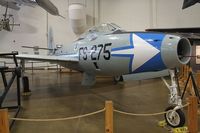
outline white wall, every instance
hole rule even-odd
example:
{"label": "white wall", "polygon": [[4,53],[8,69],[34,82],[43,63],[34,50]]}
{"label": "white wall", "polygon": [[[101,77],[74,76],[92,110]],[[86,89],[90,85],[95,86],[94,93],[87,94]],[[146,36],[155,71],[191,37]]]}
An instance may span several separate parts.
{"label": "white wall", "polygon": [[149,27],[150,25],[150,1],[152,0],[100,0],[100,22],[113,22],[120,26],[124,29],[133,30],[142,30],[146,28],[144,27]]}
{"label": "white wall", "polygon": [[[54,0],[53,2],[57,7],[59,9],[60,15],[64,16],[66,18],[64,19],[62,18],[57,16],[53,16],[49,14],[48,17],[47,22],[48,20],[48,26],[53,28],[53,36],[55,44],[60,44],[69,46],[68,47],[68,49],[72,49],[70,43],[77,38],[75,34],[73,32],[69,22],[68,15],[68,1],[64,0]],[[47,28],[46,29],[47,31]],[[47,47],[47,44],[46,45]]]}
{"label": "white wall", "polygon": [[167,0],[169,1],[163,0],[157,0],[157,19],[156,21],[157,25],[155,26],[160,27],[196,27],[200,27],[200,4],[197,4],[193,6],[183,10],[181,9],[183,1],[184,0]]}
{"label": "white wall", "polygon": [[180,27],[200,27],[200,4],[197,4],[194,6],[184,10],[181,9],[183,1],[184,0],[100,0],[100,22],[114,22],[125,29],[130,30],[143,30],[149,28],[156,28],[161,27],[159,28]]}
{"label": "white wall", "polygon": [[[87,16],[87,23],[89,27],[100,22],[113,22],[117,24],[123,28],[127,30],[144,30],[148,28],[167,27],[200,27],[200,3],[183,11],[181,8],[183,0],[75,0],[78,1],[84,2],[86,6]],[[17,50],[21,52],[28,51],[29,53],[33,53],[32,50],[26,49],[21,48],[22,45],[34,46],[47,47],[47,25],[52,27],[54,34],[54,40],[56,44],[66,44],[69,51],[74,47],[69,45],[69,44],[78,37],[73,33],[69,23],[68,17],[68,0],[51,0],[58,8],[62,16],[66,17],[66,19],[62,19],[61,17],[56,17],[48,14],[48,20],[46,11],[38,7],[33,8],[24,6],[18,12],[11,10],[8,11],[15,16],[16,22],[21,24],[20,28],[16,26],[13,32],[0,31],[0,52],[9,52],[13,50]],[[3,14],[5,8],[0,6],[0,14]]]}

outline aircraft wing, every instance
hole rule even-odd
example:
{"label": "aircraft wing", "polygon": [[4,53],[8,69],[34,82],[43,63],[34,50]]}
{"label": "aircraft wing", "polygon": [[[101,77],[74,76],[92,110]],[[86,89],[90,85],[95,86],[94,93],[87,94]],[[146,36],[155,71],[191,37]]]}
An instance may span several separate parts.
{"label": "aircraft wing", "polygon": [[0,0],[0,5],[7,7],[7,5],[9,9],[10,8],[16,10],[20,10],[20,8],[17,4],[16,2],[11,2],[13,1],[9,2],[4,0]]}
{"label": "aircraft wing", "polygon": [[[63,55],[36,55],[22,54],[18,54],[20,55],[16,55],[17,60],[18,59],[31,60],[43,61],[54,62],[78,62],[79,60],[79,58],[77,54]],[[11,56],[7,56],[6,58],[11,58]]]}

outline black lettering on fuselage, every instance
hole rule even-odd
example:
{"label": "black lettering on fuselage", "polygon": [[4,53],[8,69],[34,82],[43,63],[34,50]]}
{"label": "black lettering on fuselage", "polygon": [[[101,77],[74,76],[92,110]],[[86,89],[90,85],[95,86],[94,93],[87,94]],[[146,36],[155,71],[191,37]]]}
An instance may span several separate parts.
{"label": "black lettering on fuselage", "polygon": [[[112,44],[113,43],[105,43],[107,44],[102,45],[104,44],[92,45],[92,47],[90,46],[84,46],[79,48],[79,60],[86,60],[84,61],[91,59],[93,61],[97,61],[101,59],[99,58],[103,57],[104,60],[110,60],[111,56],[111,48],[110,48]],[[88,54],[89,53],[91,54]]]}

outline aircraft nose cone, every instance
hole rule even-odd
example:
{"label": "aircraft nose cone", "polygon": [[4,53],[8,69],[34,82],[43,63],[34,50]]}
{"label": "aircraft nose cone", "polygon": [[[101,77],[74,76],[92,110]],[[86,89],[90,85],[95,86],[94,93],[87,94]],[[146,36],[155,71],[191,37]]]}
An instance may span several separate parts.
{"label": "aircraft nose cone", "polygon": [[190,61],[190,57],[192,53],[192,49],[190,43],[188,39],[179,37],[179,36],[170,35],[166,35],[164,39],[163,40],[161,48],[161,54],[163,61],[168,68],[172,68],[180,66],[182,64],[186,64]]}

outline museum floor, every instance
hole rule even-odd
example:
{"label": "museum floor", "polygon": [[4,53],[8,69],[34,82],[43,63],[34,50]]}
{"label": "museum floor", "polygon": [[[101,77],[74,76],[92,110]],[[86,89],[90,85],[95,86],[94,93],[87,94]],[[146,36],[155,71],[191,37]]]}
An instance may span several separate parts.
{"label": "museum floor", "polygon": [[[30,89],[32,90],[32,95],[28,97],[23,97],[22,102],[23,108],[20,112],[19,117],[26,118],[60,118],[79,115],[99,110],[103,108],[106,100],[112,100],[114,103],[114,108],[128,112],[139,113],[151,113],[163,111],[168,106],[167,102],[168,98],[168,91],[161,78],[141,81],[131,81],[114,85],[111,78],[107,78],[99,77],[95,86],[90,88],[81,86],[81,74],[77,73],[69,74],[71,73],[58,73],[51,71],[34,71],[34,74],[28,73],[30,85]],[[11,133],[104,133],[104,113],[99,114],[88,117],[72,120],[56,122],[21,122],[17,121],[13,127]],[[164,116],[158,116],[140,117],[130,116],[114,113],[114,133],[167,133],[167,130],[158,126],[158,121],[163,120]],[[12,103],[14,93],[10,93],[7,101]]]}

